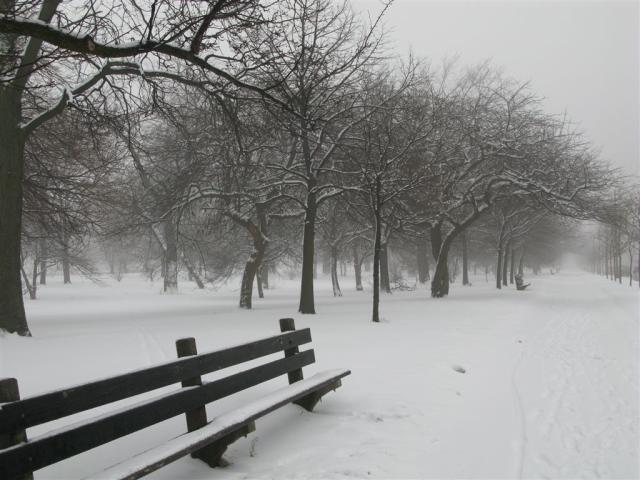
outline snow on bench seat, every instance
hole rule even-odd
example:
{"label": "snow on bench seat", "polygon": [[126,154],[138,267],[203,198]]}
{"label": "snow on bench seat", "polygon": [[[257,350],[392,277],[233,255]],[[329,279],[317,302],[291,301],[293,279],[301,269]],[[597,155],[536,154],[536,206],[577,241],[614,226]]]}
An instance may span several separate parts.
{"label": "snow on bench seat", "polygon": [[176,437],[156,447],[110,467],[87,480],[135,479],[150,473],[161,467],[228,435],[259,418],[287,404],[293,402],[314,392],[330,387],[338,388],[337,381],[351,373],[348,369],[337,369],[319,373],[307,379],[299,381],[234,410],[221,415],[214,419],[203,428]]}

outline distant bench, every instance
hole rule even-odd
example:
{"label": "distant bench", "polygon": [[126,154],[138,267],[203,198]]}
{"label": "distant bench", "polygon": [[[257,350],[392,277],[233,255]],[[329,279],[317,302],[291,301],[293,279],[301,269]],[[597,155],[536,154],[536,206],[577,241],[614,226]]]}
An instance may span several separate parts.
{"label": "distant bench", "polygon": [[[255,420],[286,404],[293,403],[311,411],[323,395],[340,387],[342,378],[350,374],[349,370],[330,370],[303,380],[302,368],[315,362],[313,349],[300,352],[298,346],[311,342],[310,329],[295,330],[293,319],[280,319],[281,334],[244,344],[197,355],[195,339],[189,338],[176,341],[177,354],[181,359],[76,386],[26,398],[19,400],[17,380],[13,379],[0,380],[0,476],[2,480],[32,478],[32,472],[181,414],[185,413],[188,432],[104,470],[91,478],[110,479],[135,479],[150,473],[188,454],[204,461],[212,467],[218,466],[228,445],[255,430]],[[180,382],[183,387],[125,407],[93,417],[27,440],[24,429],[171,385]],[[286,374],[290,385],[225,413],[207,422],[206,404]],[[200,376],[282,351],[285,357],[264,363],[210,382],[203,382]]]}

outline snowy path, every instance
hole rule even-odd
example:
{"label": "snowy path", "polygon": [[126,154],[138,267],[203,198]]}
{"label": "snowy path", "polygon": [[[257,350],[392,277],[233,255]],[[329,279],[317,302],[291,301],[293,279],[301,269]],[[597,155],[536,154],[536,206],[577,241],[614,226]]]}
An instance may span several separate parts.
{"label": "snowy path", "polygon": [[[317,316],[296,315],[296,284],[282,279],[251,312],[236,309],[236,292],[199,292],[184,284],[180,296],[158,295],[158,288],[133,277],[105,289],[82,283],[69,288],[54,284],[42,289],[42,299],[28,304],[35,338],[0,337],[0,376],[18,376],[24,395],[173,358],[175,338],[195,335],[201,351],[275,333],[279,317],[294,316],[299,327],[311,326],[318,362],[316,370],[346,367],[353,371],[337,394],[330,394],[313,415],[291,405],[259,421],[256,432],[229,449],[230,467],[213,471],[198,462],[185,458],[151,476],[163,479],[189,478],[218,479],[277,478],[638,478],[639,360],[639,291],[584,273],[531,277],[532,288],[522,293],[510,288],[499,292],[479,277],[469,289],[456,286],[449,299],[431,300],[424,291],[397,293],[383,298],[382,314],[386,321],[378,325],[369,324],[369,294],[348,291],[350,279],[342,280],[345,297],[333,299],[328,282],[319,283]],[[184,431],[183,418],[177,418],[39,472],[36,478],[79,478]],[[282,385],[276,381],[240,395],[240,401],[250,401]],[[210,418],[232,409],[235,402],[226,400],[208,407]]]}
{"label": "snowy path", "polygon": [[[558,305],[558,294],[547,293],[543,299],[547,309],[545,325],[531,344],[527,346],[515,377],[520,396],[524,399],[526,441],[536,448],[524,455],[523,468],[524,476],[541,477],[616,478],[631,474],[624,467],[638,461],[638,302],[625,302],[626,297],[606,284],[589,290],[589,299],[583,299],[581,282],[565,285]],[[574,310],[566,307],[568,301],[583,302],[584,308]]]}

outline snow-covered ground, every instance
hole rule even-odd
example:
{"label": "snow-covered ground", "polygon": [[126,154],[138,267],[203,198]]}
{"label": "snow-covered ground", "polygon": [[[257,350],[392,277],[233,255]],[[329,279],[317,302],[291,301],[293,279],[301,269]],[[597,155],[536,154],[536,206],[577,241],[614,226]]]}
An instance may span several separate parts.
{"label": "snow-covered ground", "polygon": [[[336,393],[329,394],[311,415],[292,404],[258,421],[256,433],[234,444],[226,454],[231,466],[213,470],[187,457],[151,475],[161,479],[332,478],[639,478],[639,288],[618,285],[588,273],[564,273],[528,278],[533,284],[527,291],[497,290],[479,277],[471,288],[454,285],[449,299],[429,299],[427,291],[399,292],[383,297],[383,324],[370,324],[370,294],[352,291],[351,279],[342,279],[345,296],[333,299],[329,283],[320,279],[317,286],[317,316],[296,315],[297,283],[281,278],[252,311],[239,311],[236,291],[199,291],[184,281],[179,295],[161,295],[158,284],[152,285],[134,275],[102,287],[78,280],[72,285],[62,286],[56,278],[38,292],[42,298],[27,303],[33,339],[0,334],[0,376],[18,377],[23,396],[149,365],[175,357],[174,340],[193,335],[201,352],[278,333],[278,318],[294,316],[298,327],[311,327],[317,361],[307,373],[346,366],[353,371]],[[179,417],[37,472],[36,478],[80,478],[185,431],[184,419]],[[208,407],[211,418],[284,385],[283,377]],[[31,437],[53,426],[30,429]]]}

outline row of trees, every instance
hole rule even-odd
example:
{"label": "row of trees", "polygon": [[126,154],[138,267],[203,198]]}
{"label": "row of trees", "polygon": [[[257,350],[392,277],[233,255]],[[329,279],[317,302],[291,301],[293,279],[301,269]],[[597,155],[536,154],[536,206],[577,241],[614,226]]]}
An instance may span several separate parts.
{"label": "row of trees", "polygon": [[87,2],[82,9],[53,0],[38,2],[12,0],[1,4],[0,41],[6,52],[0,66],[0,146],[4,160],[0,169],[0,285],[0,329],[29,334],[22,302],[21,276],[33,296],[49,262],[80,266],[89,275],[93,269],[80,253],[97,234],[113,271],[123,269],[123,251],[135,252],[142,267],[151,277],[159,264],[166,292],[176,291],[180,266],[201,286],[214,276],[227,276],[243,264],[239,306],[251,309],[254,283],[261,296],[270,272],[278,262],[301,265],[300,313],[315,313],[314,272],[320,241],[330,266],[335,295],[340,295],[337,264],[348,255],[352,258],[358,290],[362,288],[362,264],[370,258],[373,265],[373,322],[378,322],[380,290],[389,291],[389,244],[415,253],[419,280],[427,282],[429,253],[434,262],[430,294],[438,298],[449,294],[451,253],[460,246],[464,277],[468,267],[468,244],[493,241],[496,251],[496,287],[507,283],[507,265],[521,269],[526,257],[541,258],[534,250],[558,223],[554,218],[610,220],[607,195],[619,181],[564,118],[546,114],[529,88],[505,78],[488,64],[464,70],[448,65],[433,69],[410,58],[400,63],[386,58],[378,21],[366,25],[353,15],[348,4],[322,0],[179,2]]}

